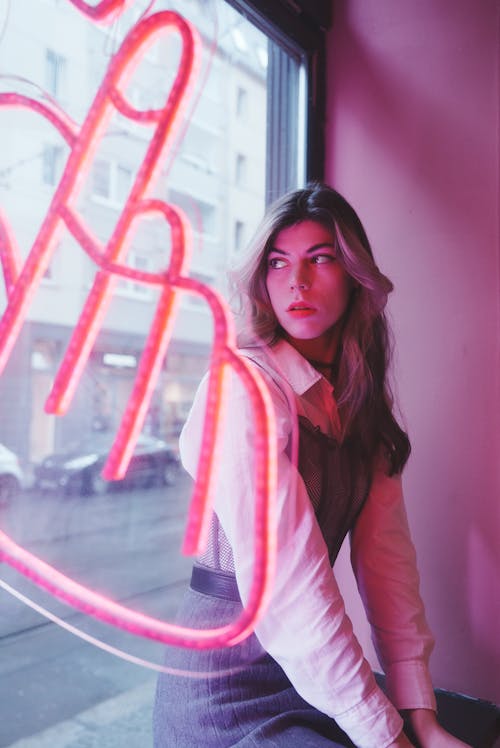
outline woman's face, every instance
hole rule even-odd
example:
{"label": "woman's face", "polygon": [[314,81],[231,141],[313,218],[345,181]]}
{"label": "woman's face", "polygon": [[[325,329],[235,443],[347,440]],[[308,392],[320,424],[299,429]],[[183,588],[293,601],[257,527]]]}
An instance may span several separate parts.
{"label": "woman's face", "polygon": [[289,341],[306,357],[324,360],[332,360],[338,341],[339,323],[347,307],[352,287],[352,279],[336,259],[333,236],[330,231],[315,221],[306,220],[285,229],[278,233],[268,254],[266,285],[273,310]]}

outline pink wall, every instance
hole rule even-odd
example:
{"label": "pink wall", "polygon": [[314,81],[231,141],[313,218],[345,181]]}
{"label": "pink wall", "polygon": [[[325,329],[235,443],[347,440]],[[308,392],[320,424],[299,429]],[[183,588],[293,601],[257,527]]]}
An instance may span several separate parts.
{"label": "pink wall", "polygon": [[[400,403],[413,444],[413,453],[404,477],[409,517],[419,558],[423,594],[437,642],[431,665],[435,685],[500,701],[500,613],[499,590],[500,509],[499,112],[499,2],[487,0],[334,0],[334,26],[329,36],[326,178],[358,208],[382,268],[397,286],[390,303],[398,351],[396,367]],[[359,636],[367,647],[368,635],[344,552],[337,571]]]}

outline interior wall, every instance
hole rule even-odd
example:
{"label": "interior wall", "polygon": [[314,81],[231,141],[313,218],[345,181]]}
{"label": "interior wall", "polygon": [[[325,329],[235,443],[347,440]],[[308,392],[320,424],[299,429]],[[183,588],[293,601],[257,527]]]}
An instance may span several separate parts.
{"label": "interior wall", "polygon": [[[418,554],[422,593],[437,641],[430,665],[435,685],[500,702],[500,602],[499,598],[500,460],[499,82],[500,2],[487,0],[333,0],[333,26],[328,39],[326,179],[350,200],[362,218],[381,268],[396,285],[388,305],[396,341],[395,371],[398,398],[414,451],[403,476],[410,523]],[[358,635],[370,653],[369,634],[344,552],[337,571]]]}

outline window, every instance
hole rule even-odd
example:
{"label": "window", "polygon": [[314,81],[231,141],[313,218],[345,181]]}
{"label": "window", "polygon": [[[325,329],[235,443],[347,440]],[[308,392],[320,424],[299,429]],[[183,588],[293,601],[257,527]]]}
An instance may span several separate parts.
{"label": "window", "polygon": [[46,73],[45,78],[45,82],[48,93],[49,93],[56,98],[60,98],[63,94],[66,61],[64,57],[58,54],[54,51],[50,49],[46,49],[45,68]]}
{"label": "window", "polygon": [[125,202],[129,194],[132,184],[133,173],[131,168],[118,164],[116,168],[115,193],[117,201],[121,203]]}
{"label": "window", "polygon": [[243,249],[245,240],[245,225],[241,220],[236,220],[234,227],[234,250],[239,251]]}
{"label": "window", "polygon": [[107,161],[99,159],[94,162],[92,170],[92,189],[93,195],[103,198],[108,199],[111,197],[111,164]]}
{"label": "window", "polygon": [[236,155],[235,178],[235,182],[237,186],[241,187],[245,186],[246,182],[247,174],[247,159],[245,155],[238,153]]}
{"label": "window", "polygon": [[256,51],[259,62],[260,65],[262,69],[266,70],[268,66],[269,57],[268,56],[268,50],[263,47],[257,47]]}
{"label": "window", "polygon": [[205,237],[214,237],[217,235],[218,215],[217,207],[191,194],[170,189],[169,194],[169,202],[182,209],[188,218],[194,232]]}
{"label": "window", "polygon": [[[167,348],[151,382],[141,362],[152,329],[163,329],[163,308],[170,300],[161,281],[171,262],[172,230],[161,211],[138,210],[131,234],[123,237],[121,264],[157,274],[156,289],[123,277],[113,277],[110,295],[94,320],[83,315],[92,285],[94,302],[104,275],[79,241],[86,231],[105,251],[148,151],[155,124],[133,121],[115,107],[97,140],[68,203],[75,218],[71,231],[60,222],[61,252],[35,290],[11,360],[0,378],[0,444],[10,450],[15,493],[1,508],[1,529],[79,582],[138,611],[172,622],[193,562],[179,553],[192,489],[186,473],[174,466],[179,434],[198,385],[210,362],[214,321],[205,299],[181,292]],[[154,10],[173,6],[198,28],[201,41],[200,72],[175,138],[158,160],[154,182],[145,191],[144,200],[168,202],[183,211],[191,227],[192,249],[184,273],[223,294],[227,267],[233,253],[243,251],[270,200],[311,177],[321,177],[322,67],[324,20],[315,19],[307,7],[329,5],[305,0],[271,3],[260,0],[157,0]],[[10,675],[0,679],[0,725],[6,746],[27,740],[62,748],[71,733],[83,745],[130,744],[130,722],[108,717],[126,714],[141,728],[140,744],[151,745],[150,716],[155,675],[77,638],[0,589],[0,646]],[[33,82],[55,97],[69,117],[82,124],[114,54],[150,2],[130,3],[105,31],[65,0],[41,0],[11,1],[2,39],[2,69]],[[0,185],[0,204],[25,260],[44,220],[72,148],[45,119],[22,110],[1,108],[0,121],[14,133],[0,153],[0,174],[9,175]],[[5,563],[1,573],[8,583],[46,610],[109,645],[157,664],[163,661],[163,646],[98,622],[55,599]],[[155,47],[133,70],[123,98],[138,109],[166,105],[181,48],[175,32],[155,37]],[[152,396],[141,404],[142,431],[124,480],[104,481],[100,469],[130,404],[137,376]],[[46,404],[78,323],[85,330],[88,353],[78,384],[63,416],[46,412]]]}
{"label": "window", "polygon": [[248,93],[246,89],[239,86],[236,93],[236,117],[244,119],[247,113],[248,97]]}
{"label": "window", "polygon": [[[220,150],[221,142],[221,132],[214,120],[211,125],[196,118],[191,124],[182,142],[179,152],[179,156],[187,163],[195,169],[207,173],[216,173],[220,168],[217,163],[218,154]],[[208,106],[212,107],[213,103]]]}
{"label": "window", "polygon": [[92,192],[93,196],[113,204],[115,208],[121,207],[127,199],[131,189],[134,175],[133,170],[127,166],[100,158],[97,158],[92,165]]}
{"label": "window", "polygon": [[[149,300],[152,294],[151,288],[142,283],[136,282],[131,279],[120,279],[119,284],[119,292],[124,295]],[[132,269],[143,271],[149,271],[153,270],[150,256],[140,254],[134,251],[130,251],[125,264]]]}
{"label": "window", "polygon": [[244,53],[248,51],[248,45],[243,30],[238,26],[233,26],[231,30],[231,34],[235,45],[239,52]]}
{"label": "window", "polygon": [[61,147],[52,145],[46,145],[43,150],[42,155],[42,182],[47,185],[55,186],[61,176],[63,164],[63,151]]}

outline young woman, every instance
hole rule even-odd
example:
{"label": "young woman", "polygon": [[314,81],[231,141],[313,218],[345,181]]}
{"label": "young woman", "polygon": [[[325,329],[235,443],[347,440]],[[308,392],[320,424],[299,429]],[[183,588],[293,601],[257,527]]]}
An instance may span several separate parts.
{"label": "young woman", "polygon": [[[156,748],[282,746],[304,748],[318,746],[457,748],[465,745],[438,726],[427,662],[433,643],[418,590],[418,575],[403,504],[400,476],[410,452],[409,440],[394,417],[386,376],[389,358],[388,331],[383,311],[392,285],[376,266],[364,229],[352,207],[332,188],[317,182],[283,197],[271,207],[251,247],[247,263],[234,275],[244,311],[243,352],[264,376],[273,400],[277,424],[278,490],[277,569],[269,606],[254,635],[235,647],[205,652],[177,650],[166,653],[169,667],[206,674],[195,679],[166,674],[159,677],[154,719]],[[180,617],[183,624],[198,628],[221,626],[237,618],[252,582],[253,421],[246,393],[235,377],[231,384],[217,478],[215,510],[207,552],[197,562]],[[386,679],[388,697],[380,690],[353,632],[331,567],[349,531],[353,567]],[[182,459],[189,473],[195,474],[205,411],[206,379],[201,385],[180,439]],[[401,711],[414,732],[413,743],[405,736]],[[299,433],[298,459],[294,460],[291,444]]]}

